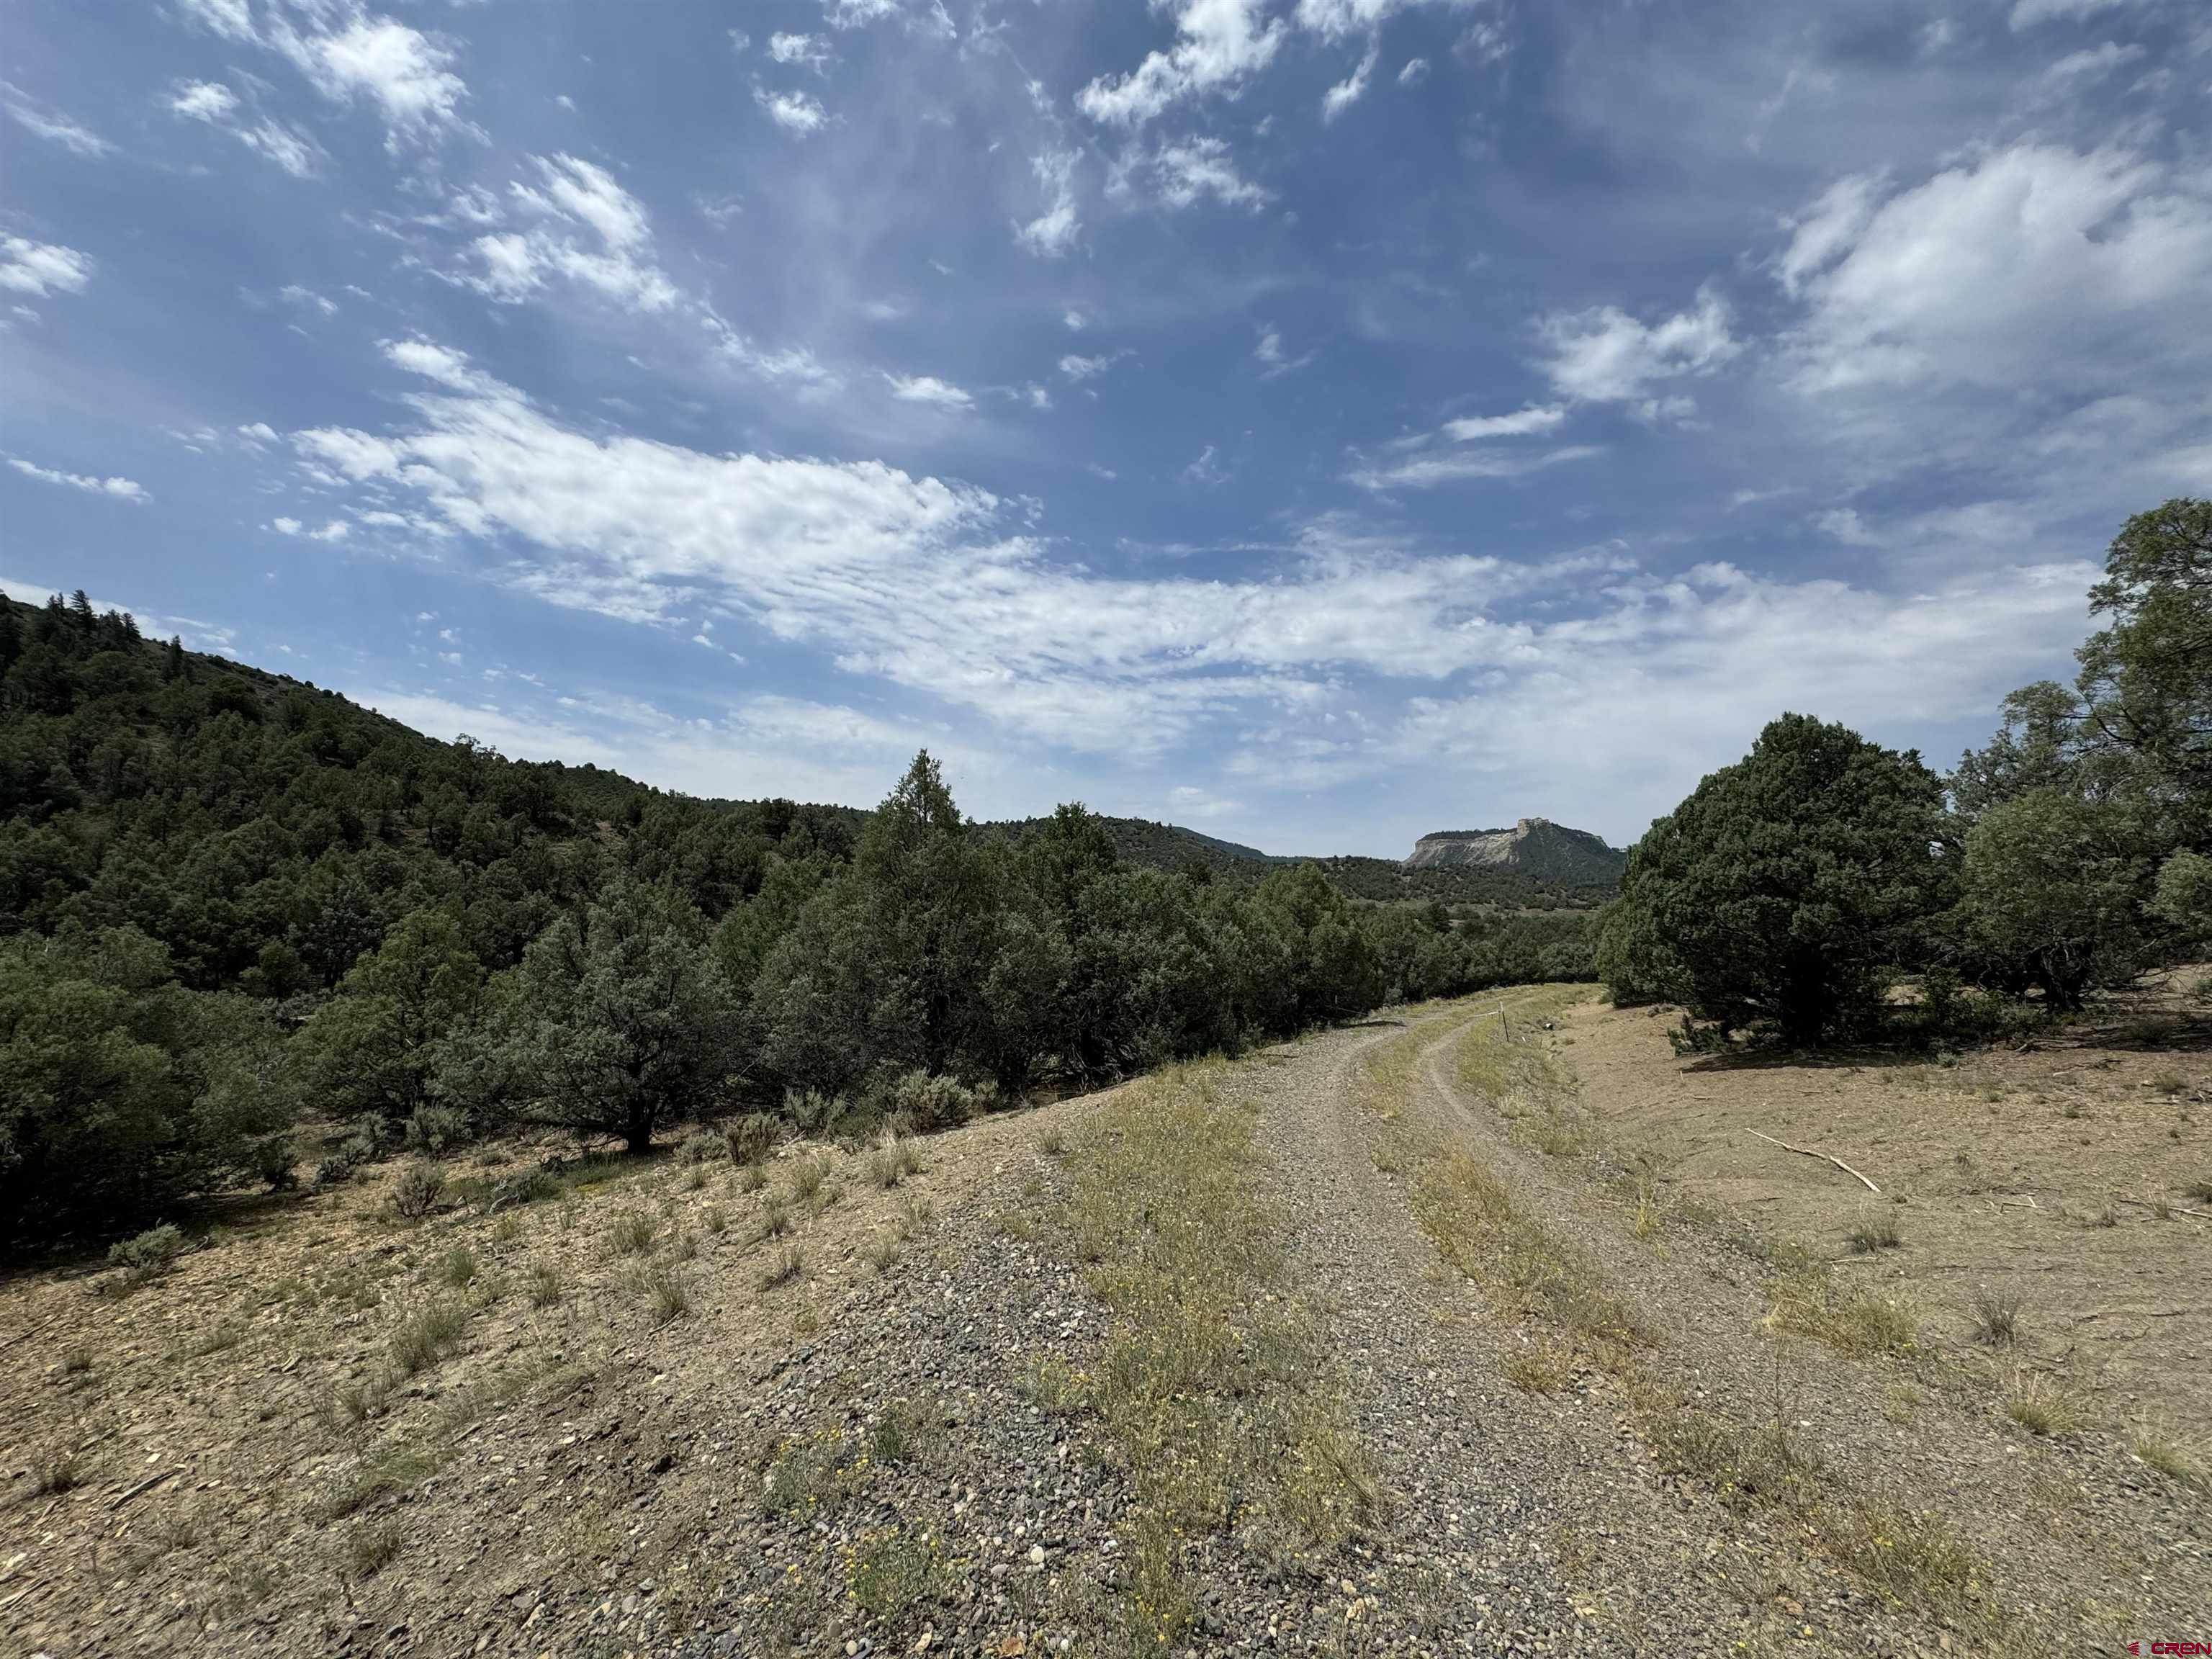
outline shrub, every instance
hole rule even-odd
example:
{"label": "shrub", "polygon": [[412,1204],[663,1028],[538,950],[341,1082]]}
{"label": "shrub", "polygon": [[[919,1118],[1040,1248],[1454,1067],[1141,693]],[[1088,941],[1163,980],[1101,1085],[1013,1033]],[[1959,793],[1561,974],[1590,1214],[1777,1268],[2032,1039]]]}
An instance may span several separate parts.
{"label": "shrub", "polygon": [[146,1284],[165,1274],[185,1249],[184,1237],[175,1225],[164,1224],[113,1244],[107,1255],[110,1265],[120,1270],[126,1285],[134,1287]]}
{"label": "shrub", "polygon": [[772,1196],[763,1203],[761,1218],[755,1237],[757,1242],[785,1236],[791,1231],[793,1224],[785,1203],[780,1197]]}
{"label": "shrub", "polygon": [[561,1183],[554,1175],[542,1167],[523,1171],[506,1179],[494,1190],[489,1207],[496,1209],[538,1202],[553,1196],[562,1190]]}
{"label": "shrub", "polygon": [[456,1244],[440,1259],[435,1269],[435,1277],[441,1282],[455,1290],[465,1289],[475,1281],[480,1271],[478,1261],[472,1250],[465,1245]]}
{"label": "shrub", "polygon": [[397,1215],[405,1219],[421,1219],[435,1208],[445,1191],[444,1170],[435,1164],[416,1163],[403,1171],[394,1183],[391,1195],[391,1207]]}
{"label": "shrub", "polygon": [[404,1122],[403,1139],[406,1148],[439,1157],[465,1144],[470,1137],[467,1114],[450,1107],[426,1104],[417,1107]]}
{"label": "shrub", "polygon": [[884,1117],[896,1114],[902,1115],[916,1133],[931,1133],[961,1126],[995,1103],[995,1091],[969,1088],[953,1078],[914,1070],[901,1075],[883,1091],[880,1102]]}
{"label": "shrub", "polygon": [[724,1126],[723,1140],[730,1161],[739,1165],[755,1164],[765,1160],[774,1150],[781,1129],[775,1118],[765,1113],[750,1113]]}
{"label": "shrub", "polygon": [[679,1148],[679,1158],[687,1164],[698,1165],[726,1156],[727,1149],[725,1138],[708,1132],[702,1131],[687,1137]]}

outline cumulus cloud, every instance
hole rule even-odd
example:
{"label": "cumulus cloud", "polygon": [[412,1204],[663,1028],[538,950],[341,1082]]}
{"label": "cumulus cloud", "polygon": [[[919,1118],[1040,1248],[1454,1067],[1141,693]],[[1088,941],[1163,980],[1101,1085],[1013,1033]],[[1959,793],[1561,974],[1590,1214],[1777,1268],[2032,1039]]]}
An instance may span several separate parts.
{"label": "cumulus cloud", "polygon": [[974,407],[974,398],[968,392],[956,386],[929,375],[906,377],[886,373],[884,377],[891,388],[891,395],[900,401],[920,404],[951,410],[966,410]]}
{"label": "cumulus cloud", "polygon": [[779,128],[803,137],[820,130],[828,122],[828,113],[818,100],[802,91],[774,91],[756,84],[752,94],[755,102]]}
{"label": "cumulus cloud", "polygon": [[1239,174],[1226,142],[1209,136],[1199,136],[1162,144],[1153,154],[1150,163],[1155,191],[1164,204],[1178,210],[1188,208],[1208,196],[1224,206],[1241,206],[1255,210],[1272,198],[1267,191]]}
{"label": "cumulus cloud", "polygon": [[1778,266],[1784,289],[1807,308],[1790,343],[1796,381],[1808,391],[1912,383],[2078,391],[2103,387],[2136,365],[2203,361],[2203,296],[2212,283],[2212,184],[2118,148],[2086,153],[2027,142],[1945,170],[1911,189],[1892,190],[1879,178],[1847,179],[1832,187],[1799,222]]}
{"label": "cumulus cloud", "polygon": [[532,222],[526,230],[491,233],[477,238],[470,248],[475,267],[459,280],[502,303],[516,303],[533,295],[557,276],[583,285],[628,308],[647,313],[667,311],[678,302],[679,292],[655,261],[647,210],[603,167],[562,153],[550,158],[532,158],[536,178],[510,184],[509,197]]}
{"label": "cumulus cloud", "polygon": [[1742,348],[1731,334],[1728,307],[1715,292],[1705,289],[1692,308],[1650,325],[1613,305],[1569,313],[1552,313],[1540,319],[1537,328],[1546,355],[1543,367],[1556,390],[1565,397],[1592,403],[1626,402],[1643,398],[1655,381],[1707,373],[1735,357]]}
{"label": "cumulus cloud", "polygon": [[1021,245],[1039,257],[1059,258],[1072,248],[1081,228],[1078,216],[1073,175],[1080,154],[1071,149],[1048,151],[1034,158],[1031,169],[1049,198],[1048,205],[1037,217],[1017,227],[1016,236]]}
{"label": "cumulus cloud", "polygon": [[390,17],[370,11],[357,0],[314,0],[307,5],[263,0],[258,13],[251,0],[178,0],[181,15],[225,40],[256,45],[289,62],[323,97],[339,104],[367,103],[385,125],[386,149],[397,152],[404,143],[429,144],[459,132],[482,137],[460,112],[469,88],[456,70],[458,54],[449,44]]}
{"label": "cumulus cloud", "polygon": [[0,237],[0,289],[44,298],[54,293],[80,293],[89,281],[95,265],[91,257],[70,247],[9,235]]}
{"label": "cumulus cloud", "polygon": [[1077,94],[1077,106],[1095,122],[1133,127],[1144,125],[1176,103],[1217,91],[1232,92],[1244,79],[1265,69],[1275,58],[1289,32],[1280,18],[1261,23],[1266,0],[1184,0],[1176,14],[1177,41],[1168,51],[1150,52],[1135,70],[1118,79],[1099,76]]}
{"label": "cumulus cloud", "polygon": [[112,476],[105,477],[72,473],[41,466],[26,459],[10,456],[8,465],[20,474],[40,482],[142,504],[152,498],[138,483],[126,477]]}
{"label": "cumulus cloud", "polygon": [[1324,124],[1332,123],[1364,95],[1379,58],[1379,43],[1371,40],[1352,73],[1344,81],[1331,86],[1324,94],[1321,112]]}
{"label": "cumulus cloud", "polygon": [[0,100],[15,123],[41,139],[57,144],[85,159],[99,159],[113,151],[114,145],[62,112],[7,82],[0,81]]}
{"label": "cumulus cloud", "polygon": [[1086,356],[1071,353],[1061,356],[1058,362],[1060,372],[1070,380],[1079,382],[1096,378],[1107,373],[1121,357],[1121,353]]}
{"label": "cumulus cloud", "polygon": [[770,35],[768,46],[769,57],[778,64],[810,69],[818,74],[825,72],[829,64],[835,61],[835,54],[827,39],[803,33],[780,32]]}

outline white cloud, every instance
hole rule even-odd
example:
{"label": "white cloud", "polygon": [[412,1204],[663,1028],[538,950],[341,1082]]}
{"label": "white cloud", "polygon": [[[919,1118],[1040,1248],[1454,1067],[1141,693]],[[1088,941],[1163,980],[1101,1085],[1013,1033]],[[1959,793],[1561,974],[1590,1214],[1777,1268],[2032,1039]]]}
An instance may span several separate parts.
{"label": "white cloud", "polygon": [[214,123],[225,120],[237,110],[239,100],[228,87],[220,82],[190,81],[179,83],[166,101],[171,112],[184,118]]}
{"label": "white cloud", "polygon": [[258,25],[251,0],[178,0],[184,15],[226,40],[255,44],[288,60],[325,98],[342,105],[364,101],[374,108],[385,126],[386,149],[396,153],[404,143],[433,143],[453,133],[482,136],[459,112],[469,88],[454,69],[459,58],[451,46],[392,18],[370,11],[357,0],[264,0]]}
{"label": "white cloud", "polygon": [[1396,76],[1399,85],[1410,86],[1419,83],[1426,75],[1430,66],[1426,58],[1416,57],[1407,61]]}
{"label": "white cloud", "polygon": [[173,114],[217,126],[296,179],[313,178],[325,156],[318,143],[303,131],[267,117],[248,125],[235,120],[240,100],[228,86],[219,82],[191,81],[178,82],[164,102]]}
{"label": "white cloud", "polygon": [[1330,87],[1325,94],[1322,106],[1322,117],[1324,124],[1332,123],[1365,94],[1379,58],[1379,43],[1371,39],[1366,50],[1352,74],[1344,81]]}
{"label": "white cloud", "polygon": [[1231,92],[1246,78],[1262,70],[1273,60],[1288,33],[1280,18],[1261,24],[1266,0],[1183,0],[1176,16],[1177,41],[1169,51],[1151,52],[1135,70],[1116,81],[1100,76],[1077,94],[1077,106],[1095,122],[1139,127],[1177,102],[1217,91]]}
{"label": "white cloud", "polygon": [[[1302,28],[1334,39],[1357,33],[1372,33],[1394,15],[1422,5],[1425,0],[1299,0],[1295,11],[1296,22]],[[1461,10],[1481,3],[1483,0],[1427,0]]]}
{"label": "white cloud", "polygon": [[975,406],[971,394],[958,386],[928,375],[904,377],[886,373],[884,377],[891,388],[891,396],[901,401],[921,404],[947,410],[965,410]]}
{"label": "white cloud", "polygon": [[236,428],[239,435],[251,444],[259,446],[275,443],[279,439],[276,432],[266,423],[258,422],[240,426]]}
{"label": "white cloud", "polygon": [[[497,232],[476,238],[471,250],[477,268],[459,280],[494,299],[514,304],[532,296],[556,276],[579,283],[629,308],[645,312],[665,312],[678,302],[679,292],[655,261],[647,210],[605,168],[563,153],[550,159],[535,157],[536,181],[512,183],[509,195],[537,221],[527,232]],[[591,246],[575,233],[580,227],[589,231],[598,246]]]}
{"label": "white cloud", "polygon": [[[298,519],[281,515],[270,520],[267,527],[283,535],[332,543],[346,540],[350,534],[350,526],[342,520],[331,520],[317,529],[308,531]],[[446,634],[450,638],[450,629]]]}
{"label": "white cloud", "polygon": [[1465,448],[1427,451],[1386,465],[1357,469],[1346,475],[1350,483],[1373,491],[1430,488],[1468,481],[1505,479],[1529,475],[1557,465],[1596,456],[1601,450],[1588,445],[1572,445],[1548,450]]}
{"label": "white cloud", "polygon": [[1508,415],[1456,418],[1447,422],[1442,429],[1445,436],[1456,443],[1540,434],[1554,430],[1565,420],[1566,411],[1562,406],[1530,406]]}
{"label": "white cloud", "polygon": [[903,0],[822,0],[825,18],[830,27],[842,30],[851,30],[901,15]]}
{"label": "white cloud", "polygon": [[1088,319],[1085,313],[1079,309],[1070,307],[1063,313],[1064,325],[1072,332],[1081,332],[1088,325]]}
{"label": "white cloud", "polygon": [[76,293],[86,288],[95,266],[90,256],[64,246],[39,242],[10,235],[0,237],[0,289],[45,297],[57,292]]}
{"label": "white cloud", "polygon": [[1038,383],[1031,382],[1024,386],[1024,395],[1030,407],[1041,410],[1050,410],[1054,406],[1053,400],[1048,388]]}
{"label": "white cloud", "polygon": [[288,302],[306,308],[312,308],[326,317],[334,315],[338,308],[336,303],[322,295],[299,284],[288,284],[279,289],[279,297]]}
{"label": "white cloud", "polygon": [[811,134],[823,126],[829,118],[822,103],[811,95],[799,91],[774,92],[757,85],[753,89],[753,100],[777,126],[798,135]]}
{"label": "white cloud", "polygon": [[1032,170],[1050,197],[1049,205],[1041,216],[1017,228],[1017,240],[1030,252],[1042,257],[1058,258],[1070,251],[1081,228],[1078,216],[1073,173],[1080,155],[1072,150],[1049,151],[1033,159]]}
{"label": "white cloud", "polygon": [[75,474],[40,466],[21,458],[8,457],[9,466],[24,476],[41,482],[139,503],[151,499],[147,491],[137,483],[126,477],[111,476],[104,478],[94,476]]}
{"label": "white cloud", "polygon": [[1560,395],[1587,402],[1622,402],[1640,398],[1651,382],[1679,375],[1707,373],[1738,356],[1742,347],[1731,337],[1728,309],[1716,292],[1701,289],[1696,307],[1650,325],[1609,304],[1577,313],[1548,314],[1539,320],[1539,333],[1547,355],[1543,368]]}
{"label": "white cloud", "polygon": [[1079,382],[1103,375],[1109,370],[1118,360],[1121,353],[1085,356],[1072,353],[1062,356],[1057,365],[1061,374],[1072,381]]}
{"label": "white cloud", "polygon": [[[970,485],[915,476],[882,464],[718,453],[569,426],[456,357],[416,354],[436,375],[386,434],[327,428],[292,434],[307,477],[376,499],[408,498],[479,551],[489,574],[550,601],[661,626],[685,639],[705,608],[733,613],[778,641],[827,647],[842,671],[978,714],[1011,733],[1114,755],[1158,750],[1207,725],[1264,723],[1268,710],[1307,730],[1351,669],[1396,682],[1430,681],[1434,698],[1399,729],[1316,758],[1312,765],[1396,770],[1427,741],[1449,766],[1510,765],[1595,735],[1593,756],[1572,760],[1574,780],[1627,761],[1634,787],[1680,792],[1684,770],[1710,757],[1662,739],[1678,725],[1735,756],[1759,720],[1793,705],[1844,717],[1948,719],[1984,711],[1996,694],[2079,637],[2084,573],[2076,567],[2003,570],[1893,598],[1835,584],[1773,581],[1712,566],[1675,577],[1644,575],[1615,550],[1581,561],[1517,562],[1462,555],[1418,557],[1373,538],[1309,532],[1296,558],[1255,579],[1117,580],[1048,560],[1046,545],[1000,528],[1018,507]],[[1518,714],[1504,747],[1479,751],[1473,735]],[[826,717],[770,708],[758,716],[764,730]],[[1507,608],[1538,594],[1546,607],[1518,620]]]}
{"label": "white cloud", "polygon": [[1201,136],[1162,144],[1151,160],[1156,190],[1162,202],[1180,211],[1209,195],[1224,205],[1246,207],[1255,210],[1271,198],[1267,191],[1239,175],[1226,142],[1215,137]]}
{"label": "white cloud", "polygon": [[4,82],[0,82],[0,102],[4,102],[9,114],[22,127],[41,139],[61,145],[73,154],[89,159],[98,159],[113,151],[114,146],[61,111],[31,97],[28,94]]}
{"label": "white cloud", "polygon": [[825,38],[802,33],[779,32],[769,36],[768,49],[770,58],[780,64],[801,66],[822,74],[835,59],[835,53]]}
{"label": "white cloud", "polygon": [[2202,297],[2212,286],[2212,182],[2114,148],[2086,154],[2027,142],[1948,169],[1915,187],[1887,194],[1880,179],[1847,179],[1832,189],[1801,222],[1779,265],[1785,291],[1803,301],[1807,314],[1790,341],[1796,381],[1808,391],[1922,382],[2054,392],[2100,389],[2136,366],[2161,370],[2205,356]]}
{"label": "white cloud", "polygon": [[2146,49],[2137,43],[2124,46],[2108,40],[2095,47],[2081,50],[2062,57],[2044,71],[2042,78],[2046,84],[2062,91],[2083,80],[2099,78],[2146,56]]}
{"label": "white cloud", "polygon": [[1183,476],[1195,483],[1212,485],[1224,482],[1228,475],[1217,460],[1217,448],[1210,444],[1205,447],[1200,455],[1183,469]]}
{"label": "white cloud", "polygon": [[2058,19],[2081,19],[2132,3],[2132,0],[2018,0],[2010,15],[2010,27],[2015,31]]}

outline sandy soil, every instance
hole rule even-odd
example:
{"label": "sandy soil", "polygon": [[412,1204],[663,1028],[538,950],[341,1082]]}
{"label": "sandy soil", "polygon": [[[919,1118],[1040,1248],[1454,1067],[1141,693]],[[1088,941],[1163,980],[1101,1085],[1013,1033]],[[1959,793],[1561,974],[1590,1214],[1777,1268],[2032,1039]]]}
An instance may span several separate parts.
{"label": "sandy soil", "polygon": [[[2163,986],[2105,1010],[2088,1025],[2060,1039],[1918,1063],[1887,1056],[1814,1061],[1770,1059],[1729,1062],[1675,1057],[1665,1034],[1680,1011],[1611,1010],[1593,1000],[1569,1012],[1559,1043],[1607,1141],[1652,1152],[1677,1195],[1744,1218],[1771,1240],[1799,1242],[1917,1306],[1923,1336],[1969,1363],[1993,1363],[1974,1339],[1973,1301],[1984,1290],[2018,1303],[2018,1346],[2002,1358],[2053,1373],[2114,1425],[2148,1416],[2200,1436],[2212,1427],[2212,1217],[2190,1187],[2212,1179],[2212,1017],[2191,1012],[2184,986]],[[1857,1254],[1846,1237],[1873,1207],[1892,1208],[1901,1245]],[[1752,1131],[1840,1158],[1881,1188],[1879,1200],[1833,1166],[1761,1142]]]}

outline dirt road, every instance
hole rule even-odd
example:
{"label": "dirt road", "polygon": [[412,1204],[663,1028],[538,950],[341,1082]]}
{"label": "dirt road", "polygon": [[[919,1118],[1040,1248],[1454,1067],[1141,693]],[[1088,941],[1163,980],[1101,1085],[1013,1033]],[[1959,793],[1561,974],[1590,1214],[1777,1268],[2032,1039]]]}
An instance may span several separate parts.
{"label": "dirt road", "polygon": [[[1273,1305],[1297,1304],[1315,1336],[1298,1364],[1348,1420],[1382,1499],[1346,1536],[1290,1547],[1244,1520],[1264,1469],[1226,1472],[1219,1527],[1174,1538],[1165,1562],[1140,1559],[1145,1481],[1115,1428],[1115,1365],[1148,1358],[1141,1307],[1112,1299],[1114,1261],[1086,1261],[1068,1217],[1097,1157],[1103,1097],[927,1141],[906,1188],[873,1193],[861,1154],[814,1150],[708,1182],[683,1165],[577,1193],[506,1240],[463,1215],[410,1251],[429,1273],[471,1238],[489,1256],[571,1241],[567,1322],[634,1319],[635,1267],[596,1243],[612,1218],[650,1207],[695,1305],[643,1335],[611,1336],[588,1372],[484,1403],[418,1472],[394,1459],[412,1420],[480,1397],[472,1363],[506,1363],[519,1292],[495,1279],[456,1352],[363,1430],[301,1421],[312,1485],[264,1484],[254,1511],[289,1531],[275,1595],[204,1600],[194,1580],[238,1570],[210,1502],[218,1449],[196,1448],[201,1474],[112,1510],[138,1474],[99,1468],[80,1490],[0,1510],[0,1614],[37,1620],[28,1653],[733,1656],[863,1653],[1917,1654],[2124,1651],[2126,1640],[2199,1639],[2212,1586],[2201,1492],[2144,1468],[2107,1429],[2039,1435],[2007,1418],[1988,1378],[1910,1339],[1909,1318],[1869,1316],[1851,1285],[1674,1200],[1595,1138],[1547,1018],[1571,992],[1509,993],[1511,1045],[1468,1003],[1316,1035],[1209,1073],[1206,1097],[1249,1127],[1249,1197],[1279,1231],[1281,1264],[1224,1334],[1254,1346]],[[224,1397],[215,1368],[288,1376],[297,1316],[199,1354],[201,1398]],[[759,1222],[783,1209],[815,1274],[803,1305],[769,1286],[780,1243]],[[384,1560],[319,1566],[314,1519],[356,1491],[330,1547],[388,1540]],[[384,1340],[375,1311],[344,1314],[338,1359]],[[862,1271],[860,1243],[896,1214],[904,1243]],[[101,1538],[79,1589],[46,1576]],[[1176,1607],[1146,1605],[1147,1587],[1173,1578]],[[1216,1402],[1225,1422],[1263,1416],[1234,1397]],[[191,1316],[179,1285],[164,1316]]]}

